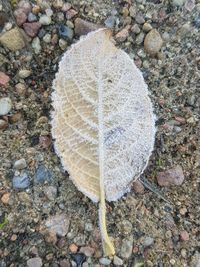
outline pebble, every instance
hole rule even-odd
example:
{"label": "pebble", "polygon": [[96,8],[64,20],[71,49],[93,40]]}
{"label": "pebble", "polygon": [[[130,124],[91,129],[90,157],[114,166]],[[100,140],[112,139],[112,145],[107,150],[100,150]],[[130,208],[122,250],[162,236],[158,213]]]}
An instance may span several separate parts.
{"label": "pebble", "polygon": [[44,193],[49,200],[55,200],[57,196],[57,188],[54,186],[48,186],[44,188]]}
{"label": "pebble", "polygon": [[51,34],[48,33],[44,35],[43,40],[45,43],[50,43],[51,41]]}
{"label": "pebble", "polygon": [[98,29],[102,27],[101,26],[90,22],[82,19],[80,18],[76,18],[75,21],[75,34],[79,36],[84,35],[90,32]]}
{"label": "pebble", "polygon": [[8,126],[8,122],[4,120],[0,119],[0,129],[3,130],[7,128]]}
{"label": "pebble", "polygon": [[187,0],[172,0],[172,5],[178,7],[180,7],[184,5],[186,1]]}
{"label": "pebble", "polygon": [[24,14],[28,14],[31,10],[31,5],[29,1],[27,0],[21,0],[18,4],[18,8],[20,8],[26,13]]}
{"label": "pebble", "polygon": [[67,2],[68,3],[64,3],[61,10],[64,12],[68,11],[72,6],[71,4]]}
{"label": "pebble", "polygon": [[132,184],[134,192],[139,194],[143,194],[144,192],[144,187],[142,183],[138,180],[137,179],[134,183],[133,181],[133,186]]}
{"label": "pebble", "polygon": [[114,265],[118,266],[122,266],[123,264],[123,260],[117,256],[115,254],[113,260]]}
{"label": "pebble", "polygon": [[43,25],[50,25],[51,23],[51,17],[50,17],[46,15],[42,15],[39,20],[39,22]]}
{"label": "pebble", "polygon": [[144,36],[145,36],[143,32],[140,32],[137,36],[135,41],[137,45],[142,44],[143,40],[144,40]]}
{"label": "pebble", "polygon": [[110,16],[105,20],[104,25],[105,23],[106,27],[110,28],[114,28],[116,19],[114,16]]}
{"label": "pebble", "polygon": [[62,24],[61,24],[58,29],[58,30],[60,37],[64,38],[65,40],[65,38],[70,40],[74,39],[73,38],[74,33],[72,29]]}
{"label": "pebble", "polygon": [[139,31],[141,31],[139,26],[137,25],[139,24],[134,24],[131,29],[132,32],[137,34],[141,32]]}
{"label": "pebble", "polygon": [[5,192],[1,198],[1,202],[4,204],[8,204],[10,199],[10,193],[7,192],[6,194]]}
{"label": "pebble", "polygon": [[25,45],[25,43],[22,35],[18,29],[19,28],[15,28],[3,33],[0,37],[0,43],[4,46],[8,48],[8,49],[12,51],[16,51],[22,49]]}
{"label": "pebble", "polygon": [[29,22],[33,22],[37,21],[37,19],[36,15],[31,12],[28,14],[28,20]]}
{"label": "pebble", "polygon": [[8,97],[4,97],[0,99],[0,116],[7,115],[11,110],[12,106],[12,102],[10,98]]}
{"label": "pebble", "polygon": [[46,242],[50,243],[54,245],[57,243],[57,237],[55,232],[49,232],[47,236],[45,236],[45,238]]}
{"label": "pebble", "polygon": [[23,158],[20,159],[16,161],[15,160],[14,167],[15,169],[19,170],[23,169],[27,167],[26,160]]}
{"label": "pebble", "polygon": [[53,10],[49,8],[45,10],[46,15],[49,17],[51,17],[53,14]]}
{"label": "pebble", "polygon": [[41,10],[40,6],[38,5],[34,5],[32,9],[32,13],[36,15],[38,15]]}
{"label": "pebble", "polygon": [[116,41],[120,42],[124,42],[128,37],[129,33],[127,29],[125,28],[123,29],[115,35],[115,37]]}
{"label": "pebble", "polygon": [[88,257],[90,257],[94,254],[95,250],[94,248],[87,246],[83,247],[81,247],[80,252],[83,253]]}
{"label": "pebble", "polygon": [[35,37],[32,42],[32,47],[34,50],[35,54],[39,54],[41,52],[41,48],[40,39],[37,37]]}
{"label": "pebble", "polygon": [[180,165],[178,165],[168,170],[161,172],[158,173],[157,177],[157,181],[160,186],[166,186],[180,185],[182,184],[184,180],[184,176],[182,168]]}
{"label": "pebble", "polygon": [[18,189],[25,189],[29,187],[30,185],[30,181],[28,175],[25,173],[22,174],[18,176],[14,176],[13,180],[12,184],[13,182],[13,188]]}
{"label": "pebble", "polygon": [[187,231],[184,230],[180,232],[180,240],[183,241],[188,241],[189,239],[189,235]]}
{"label": "pebble", "polygon": [[67,259],[63,259],[59,261],[59,266],[62,267],[70,267],[71,266],[69,261]]}
{"label": "pebble", "polygon": [[135,21],[139,24],[144,24],[145,21],[143,15],[139,13],[135,16]]}
{"label": "pebble", "polygon": [[75,266],[82,266],[83,262],[87,261],[86,260],[86,256],[82,253],[78,253],[74,254],[71,254],[71,258],[75,261],[77,265]]}
{"label": "pebble", "polygon": [[23,95],[24,94],[26,90],[26,87],[23,83],[19,83],[15,85],[15,88],[17,92],[19,95]]}
{"label": "pebble", "polygon": [[131,236],[128,238],[123,240],[122,243],[120,253],[121,257],[127,259],[132,255],[133,241],[133,237]]}
{"label": "pebble", "polygon": [[23,9],[19,8],[14,11],[14,15],[16,20],[17,25],[19,26],[23,25],[26,21],[27,20],[27,16]]}
{"label": "pebble", "polygon": [[66,14],[66,19],[69,20],[70,20],[78,14],[79,13],[75,10],[73,9],[71,9],[67,11]]}
{"label": "pebble", "polygon": [[27,35],[31,37],[35,37],[36,36],[38,32],[41,27],[41,24],[38,22],[26,22],[28,23],[24,23],[23,26],[24,29]]}
{"label": "pebble", "polygon": [[61,50],[65,50],[67,47],[67,42],[63,39],[59,39],[59,48],[60,46]]}
{"label": "pebble", "polygon": [[78,250],[78,246],[77,245],[73,243],[74,244],[70,244],[69,249],[71,253],[76,253]]}
{"label": "pebble", "polygon": [[85,225],[85,231],[89,232],[93,231],[93,224],[89,222],[86,222]]}
{"label": "pebble", "polygon": [[191,12],[195,7],[195,0],[186,0],[185,5],[184,4],[185,9]]}
{"label": "pebble", "polygon": [[106,266],[110,265],[111,261],[110,259],[103,257],[99,259],[99,263],[105,266]]}
{"label": "pebble", "polygon": [[86,235],[82,234],[78,234],[74,239],[74,243],[79,246],[84,246],[86,241]]}
{"label": "pebble", "polygon": [[149,247],[154,243],[154,239],[151,237],[147,237],[149,236],[145,237],[145,240],[144,238],[143,244],[144,248]]}
{"label": "pebble", "polygon": [[150,24],[146,22],[146,24],[145,22],[142,28],[145,33],[146,33],[152,30],[152,28],[151,24]]}
{"label": "pebble", "polygon": [[19,121],[22,117],[22,113],[18,112],[19,113],[16,113],[12,115],[9,117],[9,121],[12,123],[15,123]]}
{"label": "pebble", "polygon": [[145,38],[144,43],[144,47],[148,54],[153,55],[157,54],[160,50],[162,46],[163,42],[163,41],[159,33],[156,29],[153,29],[149,32],[148,32]]}
{"label": "pebble", "polygon": [[2,86],[6,86],[10,79],[10,77],[3,72],[0,71],[0,85]]}
{"label": "pebble", "polygon": [[42,183],[44,184],[46,182],[51,182],[53,178],[53,176],[51,172],[43,165],[41,165],[37,168],[36,173],[34,179],[35,182],[38,183]]}
{"label": "pebble", "polygon": [[27,69],[21,69],[18,74],[20,78],[24,79],[29,77],[31,75],[31,71]]}
{"label": "pebble", "polygon": [[49,232],[55,232],[58,236],[63,237],[67,234],[69,228],[69,224],[70,222],[68,217],[64,214],[59,214],[61,215],[55,215],[51,217],[46,220],[45,225],[48,229]]}
{"label": "pebble", "polygon": [[32,258],[27,261],[27,266],[30,267],[41,267],[42,265],[42,259],[39,257],[34,257],[36,258]]}

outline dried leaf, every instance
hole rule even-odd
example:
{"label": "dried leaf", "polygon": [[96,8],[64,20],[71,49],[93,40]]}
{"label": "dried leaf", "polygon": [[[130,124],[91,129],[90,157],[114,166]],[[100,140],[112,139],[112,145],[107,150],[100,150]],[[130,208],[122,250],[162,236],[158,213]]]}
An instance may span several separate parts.
{"label": "dried leaf", "polygon": [[106,29],[100,29],[87,35],[65,53],[59,65],[59,70],[54,81],[54,91],[52,97],[54,111],[52,115],[52,134],[55,140],[55,149],[61,160],[64,167],[69,173],[76,187],[95,202],[100,202],[100,221],[104,252],[108,255],[114,254],[114,249],[107,235],[105,219],[105,200],[114,201],[118,199],[130,190],[131,182],[139,177],[145,168],[152,151],[155,137],[155,125],[151,102],[148,96],[147,87],[140,72],[126,53],[115,47],[111,39],[111,31]]}

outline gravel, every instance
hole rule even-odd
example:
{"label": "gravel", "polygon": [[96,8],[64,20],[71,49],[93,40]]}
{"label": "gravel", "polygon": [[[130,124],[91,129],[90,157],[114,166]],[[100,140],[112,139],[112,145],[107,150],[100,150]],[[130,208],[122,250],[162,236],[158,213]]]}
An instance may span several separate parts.
{"label": "gravel", "polygon": [[5,98],[0,98],[0,116],[5,115],[6,115],[11,111],[12,107],[12,102],[10,98],[8,97],[3,97]]}
{"label": "gravel", "polygon": [[23,158],[21,159],[20,159],[16,161],[15,160],[14,167],[15,169],[20,170],[26,168],[27,166],[26,160]]}
{"label": "gravel", "polygon": [[52,182],[53,178],[53,175],[52,174],[45,166],[41,165],[37,168],[36,173],[34,179],[35,183],[42,183],[42,184],[46,182]]}
{"label": "gravel", "polygon": [[12,180],[13,188],[16,189],[25,189],[29,187],[30,185],[30,180],[27,173],[23,173],[23,174],[16,176],[13,177],[13,182]]}

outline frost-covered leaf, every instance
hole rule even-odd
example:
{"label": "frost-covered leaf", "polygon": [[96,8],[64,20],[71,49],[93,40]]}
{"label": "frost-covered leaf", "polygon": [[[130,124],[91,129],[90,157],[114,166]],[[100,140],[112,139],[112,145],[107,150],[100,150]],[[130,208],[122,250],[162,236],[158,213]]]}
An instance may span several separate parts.
{"label": "frost-covered leaf", "polygon": [[[148,160],[153,148],[155,132],[154,117],[151,102],[148,96],[148,92],[147,87],[140,72],[126,53],[115,47],[111,39],[110,31],[105,29],[101,29],[87,35],[65,53],[59,65],[59,69],[54,82],[54,92],[52,96],[54,111],[52,115],[52,133],[55,140],[55,148],[57,153],[60,157],[64,167],[69,173],[77,188],[95,202],[100,201],[100,211],[104,210],[105,202],[105,198],[109,201],[114,201],[118,199],[129,190],[132,180],[137,179],[146,167]],[[100,212],[101,226],[104,224],[103,218],[105,214]]]}

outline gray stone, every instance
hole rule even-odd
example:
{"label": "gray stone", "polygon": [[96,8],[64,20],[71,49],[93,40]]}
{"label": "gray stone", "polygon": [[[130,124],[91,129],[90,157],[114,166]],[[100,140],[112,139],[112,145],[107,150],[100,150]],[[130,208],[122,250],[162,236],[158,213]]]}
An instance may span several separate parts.
{"label": "gray stone", "polygon": [[157,181],[160,186],[166,186],[181,185],[183,182],[185,177],[181,166],[179,165],[176,166],[168,170],[161,172],[158,173],[157,177]]}
{"label": "gray stone", "polygon": [[57,196],[57,188],[54,186],[48,186],[44,188],[44,193],[49,200],[55,200]]}
{"label": "gray stone", "polygon": [[41,48],[40,39],[37,37],[35,37],[32,42],[32,47],[34,50],[35,54],[39,54],[41,52]]}
{"label": "gray stone", "polygon": [[34,257],[36,258],[32,258],[27,261],[27,266],[30,267],[41,267],[42,265],[42,259],[39,257]]}
{"label": "gray stone", "polygon": [[58,236],[63,237],[68,233],[69,225],[69,218],[64,214],[59,214],[61,215],[57,215],[53,216],[46,220],[45,225],[49,232],[53,232],[57,234]]}
{"label": "gray stone", "polygon": [[150,246],[154,243],[154,239],[151,237],[145,237],[144,242],[143,240],[143,245],[145,248]]}
{"label": "gray stone", "polygon": [[25,43],[23,37],[21,33],[18,29],[19,28],[15,28],[3,33],[0,37],[0,43],[4,46],[11,50],[12,51],[16,51],[22,49],[25,45]]}
{"label": "gray stone", "polygon": [[21,69],[23,70],[20,70],[18,74],[20,78],[24,79],[27,78],[31,75],[31,71],[26,69]]}
{"label": "gray stone", "polygon": [[51,41],[51,34],[48,33],[44,35],[46,36],[43,37],[43,41],[46,43],[50,43]]}
{"label": "gray stone", "polygon": [[153,55],[157,54],[160,50],[163,44],[163,41],[159,33],[156,29],[152,29],[146,36],[144,42],[144,47],[148,54]]}
{"label": "gray stone", "polygon": [[115,24],[115,20],[116,20],[114,16],[110,16],[105,20],[104,25],[105,23],[106,27],[110,28],[114,28]]}
{"label": "gray stone", "polygon": [[93,231],[93,224],[89,222],[85,223],[85,229],[88,233],[89,232]]}
{"label": "gray stone", "polygon": [[123,264],[123,260],[117,256],[115,255],[113,259],[113,261],[114,265],[118,266],[122,266]]}
{"label": "gray stone", "polygon": [[18,170],[20,170],[26,168],[27,164],[26,165],[26,160],[23,158],[18,160],[14,163],[14,168]]}
{"label": "gray stone", "polygon": [[136,40],[136,44],[138,44],[138,45],[142,43],[144,39],[144,34],[145,33],[141,32],[137,35]]}
{"label": "gray stone", "polygon": [[175,6],[180,7],[184,5],[186,1],[187,0],[172,0],[172,5]]}
{"label": "gray stone", "polygon": [[111,261],[110,259],[104,257],[99,259],[99,263],[105,266],[110,265]]}
{"label": "gray stone", "polygon": [[30,185],[30,180],[27,174],[25,173],[22,174],[18,176],[14,176],[12,183],[13,184],[13,188],[18,189],[25,189],[29,187]]}
{"label": "gray stone", "polygon": [[122,258],[128,259],[132,254],[133,242],[133,237],[131,236],[128,238],[123,240],[122,243],[120,254]]}
{"label": "gray stone", "polygon": [[75,34],[77,34],[79,36],[84,35],[92,31],[99,29],[101,26],[90,22],[82,19],[81,18],[77,18],[75,21]]}
{"label": "gray stone", "polygon": [[63,50],[65,50],[67,47],[67,41],[66,41],[63,39],[59,39],[59,47]]}
{"label": "gray stone", "polygon": [[10,111],[12,107],[12,102],[10,98],[6,97],[2,98],[0,100],[0,116],[7,115]]}
{"label": "gray stone", "polygon": [[39,20],[39,22],[43,25],[50,25],[51,23],[51,17],[50,17],[46,15],[42,15]]}
{"label": "gray stone", "polygon": [[86,242],[86,235],[82,234],[78,234],[74,239],[74,243],[78,246],[84,246]]}
{"label": "gray stone", "polygon": [[37,19],[36,15],[32,14],[34,13],[29,13],[28,16],[28,20],[29,22],[33,22],[37,21]]}
{"label": "gray stone", "polygon": [[51,182],[53,180],[53,176],[51,172],[43,165],[41,165],[37,168],[36,173],[34,179],[34,180],[36,183],[40,183]]}
{"label": "gray stone", "polygon": [[90,257],[94,254],[95,250],[94,248],[87,246],[85,247],[81,247],[80,252],[84,254],[88,257]]}

